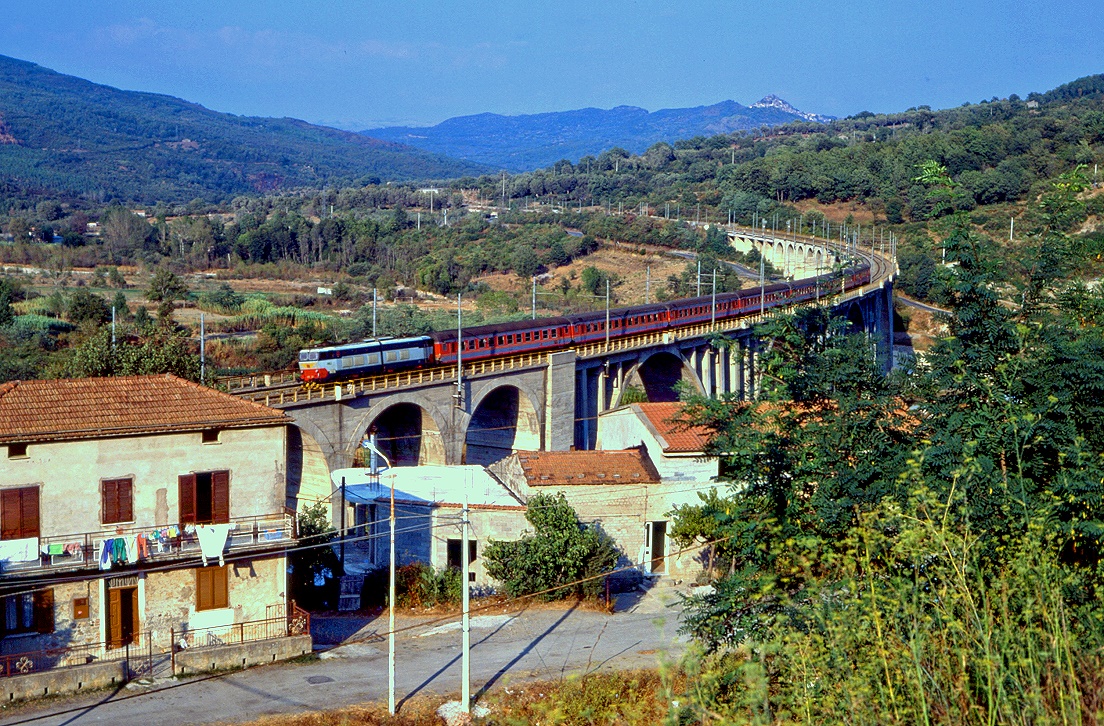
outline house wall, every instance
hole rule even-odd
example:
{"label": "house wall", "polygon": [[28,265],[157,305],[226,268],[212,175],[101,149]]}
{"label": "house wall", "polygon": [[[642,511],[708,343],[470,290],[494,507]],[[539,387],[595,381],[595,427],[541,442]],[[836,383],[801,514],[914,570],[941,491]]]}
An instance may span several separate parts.
{"label": "house wall", "polygon": [[[699,503],[697,492],[709,490],[710,486],[703,484],[693,487],[682,481],[647,484],[631,484],[548,486],[533,487],[528,484],[516,456],[511,456],[496,466],[495,473],[511,488],[520,491],[527,500],[538,493],[551,494],[562,493],[583,523],[598,526],[613,539],[623,553],[618,567],[637,566],[643,573],[648,571],[645,560],[646,523],[658,521],[670,522],[672,510],[678,505]],[[667,539],[664,553],[667,558],[664,576],[680,580],[693,580],[702,572],[704,564],[701,551],[697,547],[677,554],[679,547]]]}
{"label": "house wall", "polygon": [[[230,518],[270,515],[282,512],[286,499],[286,426],[221,430],[218,443],[203,444],[200,432],[29,444],[27,459],[6,459],[0,471],[0,488],[39,485],[40,532],[43,538],[90,532],[110,537],[117,527],[136,528],[165,526],[179,522],[178,474],[229,469],[230,475]],[[191,568],[146,573],[141,569],[102,573],[106,578],[137,575],[141,632],[151,630],[155,648],[168,644],[169,631],[262,619],[270,606],[286,603],[286,565],[284,557],[231,562],[229,572],[229,609],[195,613],[195,572]],[[54,586],[54,632],[49,634],[17,634],[0,639],[0,654],[104,642],[106,638],[106,580],[89,575],[88,579]],[[101,479],[133,477],[134,522],[102,524]],[[89,598],[89,618],[73,619],[73,598]]]}
{"label": "house wall", "polygon": [[[469,507],[470,538],[476,542],[476,558],[471,564],[470,572],[474,574],[473,584],[481,588],[493,588],[498,584],[486,573],[483,558],[484,549],[492,541],[516,541],[528,526],[523,509],[486,509]],[[461,508],[443,506],[435,510],[435,519],[438,526],[433,529],[432,548],[429,561],[435,568],[442,569],[448,565],[447,540],[452,539],[462,539]],[[447,524],[453,521],[457,524]]]}
{"label": "house wall", "polygon": [[50,536],[100,531],[110,535],[117,525],[101,525],[101,479],[133,477],[134,526],[162,526],[179,522],[178,474],[219,470],[230,470],[230,516],[234,518],[281,513],[286,497],[286,427],[279,427],[221,430],[218,443],[202,444],[200,432],[29,444],[27,459],[8,459],[0,473],[0,488],[39,485],[41,535]]}
{"label": "house wall", "polygon": [[642,445],[664,483],[676,483],[710,482],[718,474],[718,463],[716,458],[708,458],[691,454],[668,454],[663,451],[663,447],[655,433],[630,405],[600,414],[598,421],[597,448],[604,450],[622,450]]}
{"label": "house wall", "polygon": [[[29,634],[8,636],[0,640],[0,654],[25,652],[106,642],[107,638],[106,590],[114,577],[136,576],[140,609],[139,630],[143,636],[148,631],[156,651],[168,648],[171,633],[263,619],[276,612],[269,608],[282,608],[286,602],[286,557],[242,560],[228,563],[228,609],[196,611],[196,572],[194,567],[167,571],[119,573],[106,579],[93,579],[54,586],[54,632],[47,634]],[[74,619],[73,598],[89,597],[89,618]]]}

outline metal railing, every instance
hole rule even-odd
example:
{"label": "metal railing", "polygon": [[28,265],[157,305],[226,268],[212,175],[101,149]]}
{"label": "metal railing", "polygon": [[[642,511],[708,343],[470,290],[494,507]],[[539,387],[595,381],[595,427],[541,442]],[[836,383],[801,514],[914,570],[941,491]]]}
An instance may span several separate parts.
{"label": "metal railing", "polygon": [[[456,366],[440,366],[433,368],[417,369],[350,380],[331,384],[307,384],[274,391],[262,390],[238,393],[240,397],[270,406],[306,402],[331,400],[338,401],[364,394],[425,384],[456,381]],[[547,364],[549,352],[538,352],[477,361],[464,365],[464,377],[538,366]]]}
{"label": "metal railing", "polygon": [[153,650],[150,632],[136,634],[135,642],[126,645],[104,642],[69,646],[10,654],[0,655],[0,678],[26,675],[99,663],[126,661],[127,665],[126,677],[148,674],[153,668]]}
{"label": "metal railing", "polygon": [[288,612],[273,615],[264,619],[182,631],[170,629],[171,657],[172,673],[176,673],[175,653],[183,651],[219,647],[310,634],[310,613],[298,607],[293,601]]}
{"label": "metal railing", "polygon": [[[4,575],[47,569],[77,569],[91,567],[99,567],[105,541],[117,538],[129,539],[140,534],[147,535],[148,552],[142,553],[137,562],[157,562],[201,555],[198,538],[194,532],[187,532],[185,525],[141,526],[132,526],[81,533],[39,537],[40,559],[27,562],[8,562],[3,565]],[[296,537],[296,513],[286,509],[278,514],[231,518],[225,549],[231,551],[254,547],[278,547],[291,543]],[[159,532],[158,539],[149,538],[152,532]]]}

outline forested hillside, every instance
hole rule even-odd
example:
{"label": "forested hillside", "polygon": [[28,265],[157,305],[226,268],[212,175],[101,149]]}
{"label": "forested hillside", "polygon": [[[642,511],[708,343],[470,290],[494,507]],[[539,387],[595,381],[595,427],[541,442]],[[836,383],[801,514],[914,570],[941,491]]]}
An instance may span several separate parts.
{"label": "forested hillside", "polygon": [[312,125],[299,120],[244,117],[221,113],[169,96],[118,90],[54,72],[32,63],[0,56],[0,171],[5,197],[43,195],[82,197],[94,201],[156,201],[223,200],[238,194],[268,192],[289,188],[449,177],[479,171],[480,166],[360,135]]}
{"label": "forested hillside", "polygon": [[748,107],[731,100],[699,107],[663,109],[652,112],[634,106],[619,106],[608,110],[591,108],[568,111],[510,116],[489,113],[453,118],[431,127],[390,127],[364,131],[366,135],[407,144],[430,151],[517,171],[526,171],[550,165],[564,159],[575,160],[619,147],[638,154],[655,142],[671,142],[704,134],[725,134],[804,120],[823,122],[832,118],[801,112],[776,96],[769,96]]}

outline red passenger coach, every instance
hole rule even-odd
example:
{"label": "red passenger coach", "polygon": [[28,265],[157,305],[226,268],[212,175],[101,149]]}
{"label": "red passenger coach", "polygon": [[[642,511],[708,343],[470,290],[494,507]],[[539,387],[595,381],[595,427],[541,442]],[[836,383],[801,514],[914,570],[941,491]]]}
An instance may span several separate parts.
{"label": "red passenger coach", "polygon": [[[467,362],[490,358],[535,352],[563,347],[571,343],[569,319],[562,317],[551,317],[534,320],[518,321],[464,328],[462,340],[462,360]],[[457,330],[433,332],[435,360],[439,365],[455,364],[457,357]]]}

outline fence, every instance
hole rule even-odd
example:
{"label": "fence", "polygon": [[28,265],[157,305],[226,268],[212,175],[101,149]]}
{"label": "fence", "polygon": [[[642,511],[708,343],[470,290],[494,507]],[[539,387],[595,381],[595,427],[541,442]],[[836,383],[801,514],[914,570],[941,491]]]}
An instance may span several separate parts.
{"label": "fence", "polygon": [[247,643],[293,636],[306,635],[310,633],[310,614],[292,603],[289,613],[274,615],[264,619],[184,631],[171,630],[171,657],[172,672],[176,674],[176,653],[184,651]]}
{"label": "fence", "polygon": [[126,662],[127,666],[126,673],[128,678],[149,675],[153,669],[153,649],[149,631],[139,635],[134,643],[121,646],[107,642],[62,647],[0,656],[0,678],[20,676],[88,665],[97,663]]}

